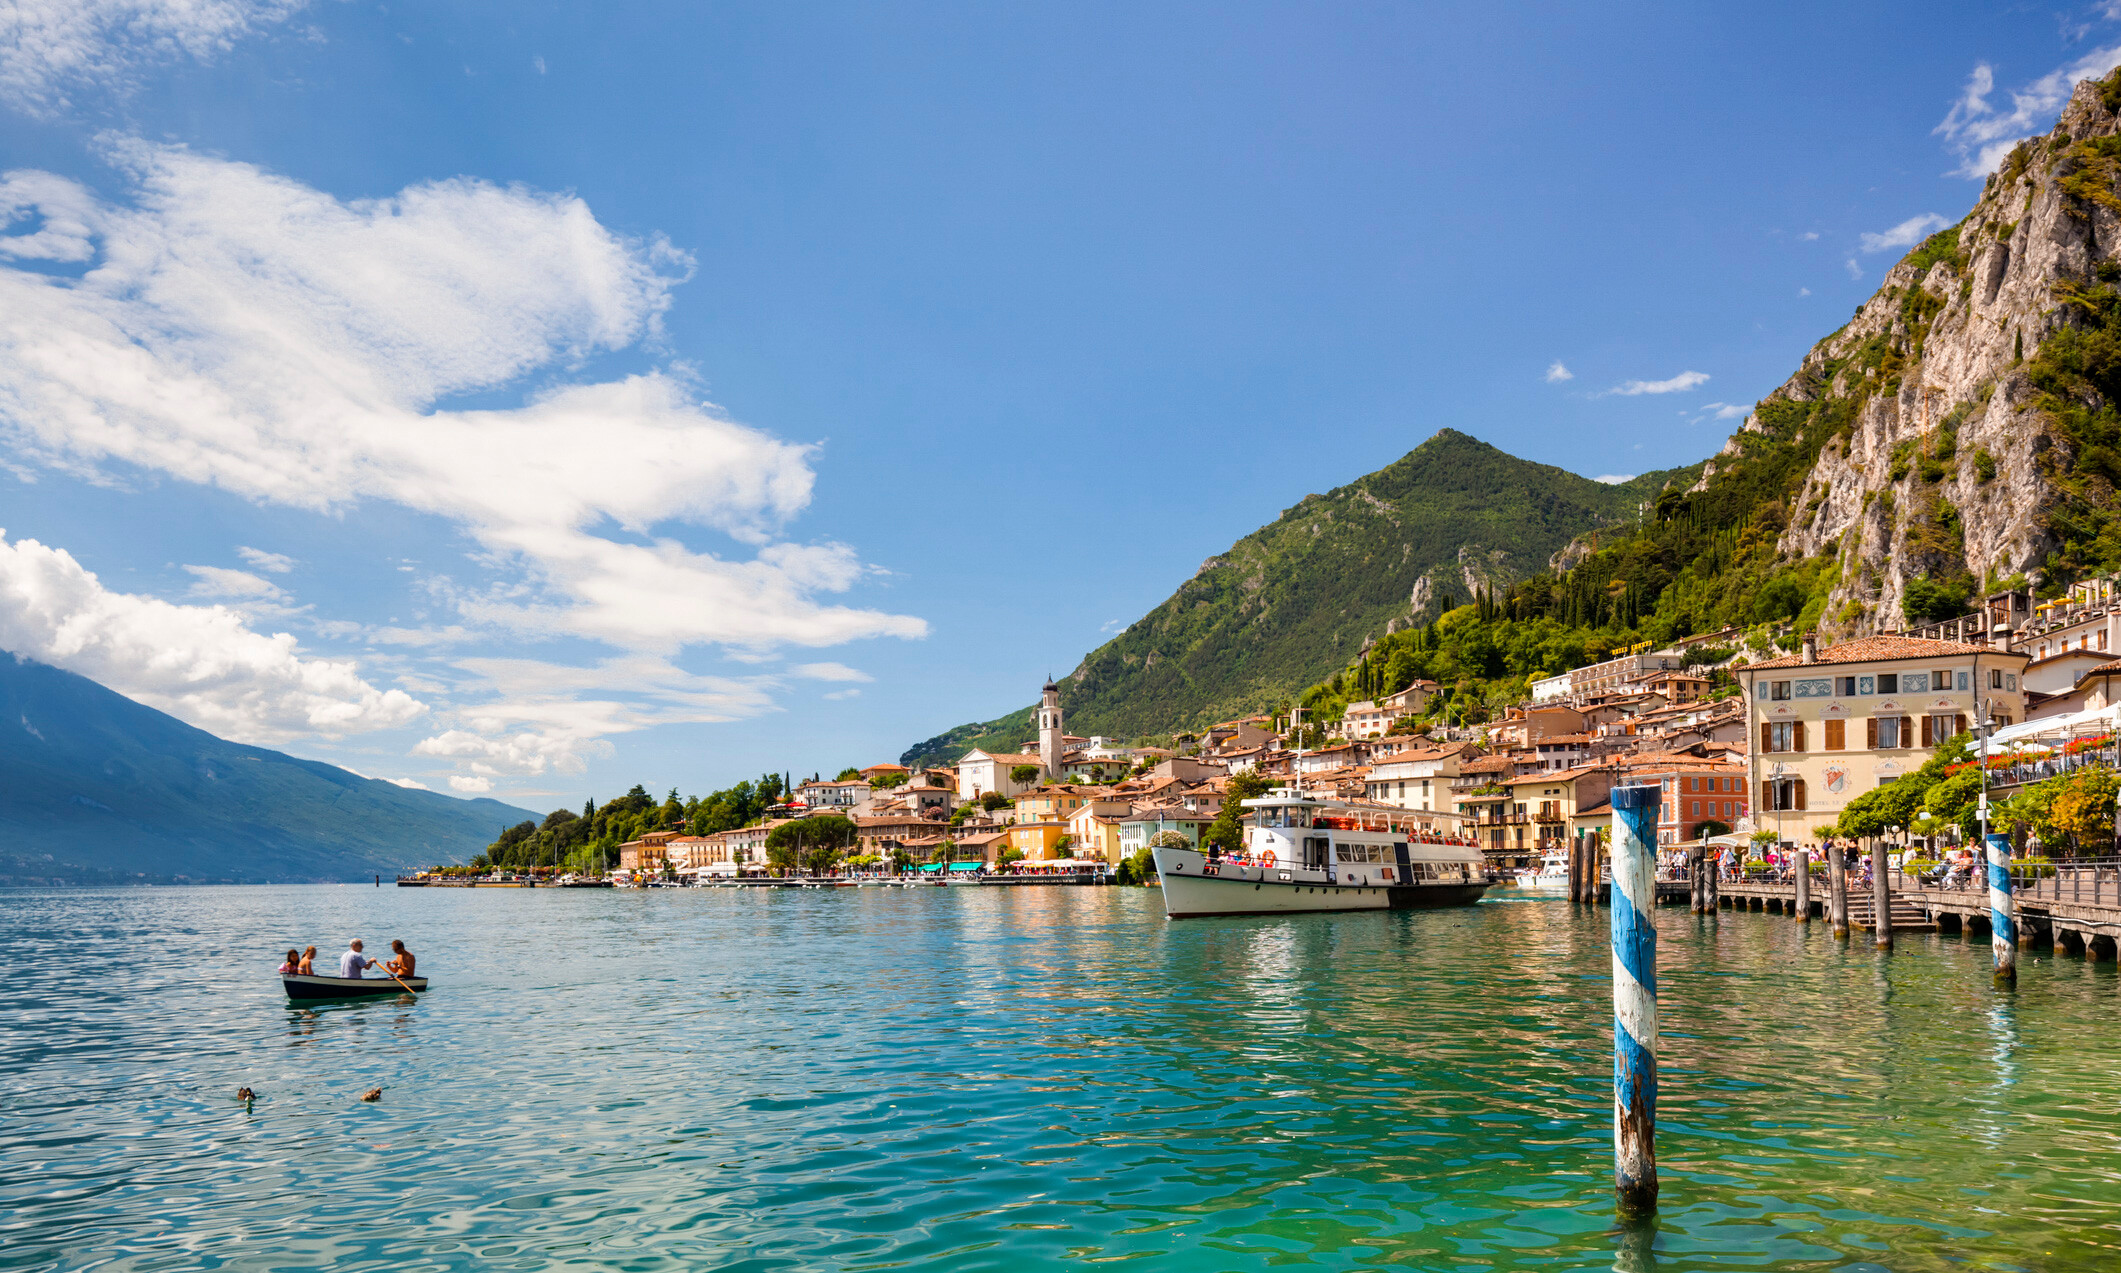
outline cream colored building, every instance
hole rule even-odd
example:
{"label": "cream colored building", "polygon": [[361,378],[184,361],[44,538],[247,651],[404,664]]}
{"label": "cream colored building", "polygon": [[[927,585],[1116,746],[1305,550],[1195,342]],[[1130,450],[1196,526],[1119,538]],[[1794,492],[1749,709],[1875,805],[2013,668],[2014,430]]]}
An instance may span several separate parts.
{"label": "cream colored building", "polygon": [[1801,653],[1736,669],[1748,711],[1748,778],[1754,827],[1778,831],[1785,842],[1804,842],[1835,821],[1849,801],[1920,767],[1940,744],[1978,724],[1985,710],[1997,729],[2025,718],[2022,675],[2029,656],[1983,645],[1878,635],[1817,650],[1809,634]]}

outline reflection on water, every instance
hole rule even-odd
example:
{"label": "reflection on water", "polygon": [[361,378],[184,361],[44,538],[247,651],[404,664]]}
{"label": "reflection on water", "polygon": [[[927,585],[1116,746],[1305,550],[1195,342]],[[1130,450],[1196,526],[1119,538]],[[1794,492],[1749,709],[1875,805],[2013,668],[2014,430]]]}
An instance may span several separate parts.
{"label": "reflection on water", "polygon": [[[1773,916],[1660,913],[1663,1199],[1653,1226],[1617,1227],[1610,1202],[1610,1001],[1605,916],[1552,900],[1500,899],[1460,911],[1166,922],[1153,890],[449,891],[293,888],[10,893],[0,909],[0,951],[16,974],[1,1025],[0,1269],[192,1269],[1019,1267],[1146,1258],[1172,1268],[1757,1269],[2112,1269],[2121,1181],[2113,965],[2028,960],[2015,993],[1991,986],[1986,947],[1908,933],[1890,958]],[[409,939],[436,985],[428,995],[293,1008],[269,971],[290,943],[333,951],[352,936]],[[140,956],[113,977],[109,952]]]}

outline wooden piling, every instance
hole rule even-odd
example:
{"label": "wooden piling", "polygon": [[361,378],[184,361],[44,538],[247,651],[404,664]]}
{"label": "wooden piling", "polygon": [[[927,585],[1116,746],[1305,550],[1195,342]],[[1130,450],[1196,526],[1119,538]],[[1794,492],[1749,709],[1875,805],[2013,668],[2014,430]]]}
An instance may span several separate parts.
{"label": "wooden piling", "polygon": [[1840,844],[1828,843],[1827,848],[1828,870],[1828,916],[1831,937],[1845,940],[1849,935],[1848,902],[1844,850]]}
{"label": "wooden piling", "polygon": [[1612,792],[1613,862],[1610,921],[1614,1018],[1614,1134],[1616,1202],[1622,1216],[1639,1217],[1654,1213],[1658,1192],[1655,1146],[1657,1059],[1656,929],[1652,917],[1655,900],[1656,850],[1660,789],[1657,785],[1615,787]]}
{"label": "wooden piling", "polygon": [[1582,859],[1584,854],[1582,837],[1577,837],[1569,842],[1567,853],[1567,866],[1568,878],[1567,891],[1568,899],[1573,905],[1582,901]]}
{"label": "wooden piling", "polygon": [[1990,833],[1986,838],[1986,863],[1991,914],[1991,928],[1994,980],[2007,985],[2015,982],[2019,939],[2015,901],[2008,869],[2010,845],[2006,836]]}
{"label": "wooden piling", "polygon": [[1718,910],[1720,903],[1720,881],[1719,876],[1720,854],[1713,856],[1707,855],[1705,850],[1704,906],[1707,913],[1715,914]]}
{"label": "wooden piling", "polygon": [[1881,839],[1873,839],[1872,850],[1874,945],[1878,950],[1889,951],[1893,948],[1890,880],[1885,842]]}
{"label": "wooden piling", "polygon": [[1810,856],[1808,848],[1799,847],[1796,852],[1796,869],[1794,895],[1794,915],[1799,922],[1808,923],[1811,919],[1809,866]]}
{"label": "wooden piling", "polygon": [[1690,913],[1697,915],[1705,912],[1706,887],[1704,866],[1706,858],[1705,845],[1695,844],[1688,854],[1688,862]]}

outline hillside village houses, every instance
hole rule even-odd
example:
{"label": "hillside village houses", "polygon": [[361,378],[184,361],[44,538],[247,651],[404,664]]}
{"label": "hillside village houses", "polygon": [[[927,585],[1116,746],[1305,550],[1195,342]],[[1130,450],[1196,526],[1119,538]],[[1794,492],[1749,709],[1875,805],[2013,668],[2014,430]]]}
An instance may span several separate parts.
{"label": "hillside village houses", "polygon": [[[1529,696],[1483,725],[1395,735],[1385,732],[1437,692],[1429,681],[1350,706],[1319,747],[1294,751],[1286,720],[1259,715],[1219,723],[1167,750],[1066,734],[1059,685],[1047,680],[1034,716],[1034,734],[1009,751],[969,750],[947,769],[870,765],[859,780],[803,782],[765,824],[702,836],[655,832],[621,848],[624,869],[713,876],[765,872],[767,835],[788,816],[840,813],[855,822],[858,851],[957,869],[999,866],[1012,851],[1034,862],[1069,860],[1115,864],[1167,831],[1195,844],[1219,811],[1231,775],[1245,770],[1357,802],[1433,815],[1432,831],[1475,839],[1498,870],[1528,866],[1576,838],[1607,834],[1615,785],[1654,782],[1661,791],[1659,843],[1768,831],[1788,844],[1814,840],[1854,797],[1918,768],[1944,742],[1986,722],[2001,736],[2113,730],[2121,720],[2121,590],[2098,580],[2044,605],[2007,593],[1983,600],[1981,614],[1903,634],[1871,635],[1824,646],[1806,634],[1794,652],[1716,672],[1683,649],[1639,650],[1535,682]],[[1682,643],[1739,642],[1721,632]]]}

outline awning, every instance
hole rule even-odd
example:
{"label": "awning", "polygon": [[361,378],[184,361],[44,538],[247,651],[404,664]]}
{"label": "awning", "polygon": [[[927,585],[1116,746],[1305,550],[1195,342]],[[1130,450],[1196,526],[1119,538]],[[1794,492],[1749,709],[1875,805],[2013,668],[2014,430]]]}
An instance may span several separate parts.
{"label": "awning", "polygon": [[917,867],[918,871],[925,873],[940,872],[943,868],[943,863],[926,863],[921,864]]}
{"label": "awning", "polygon": [[953,872],[971,872],[979,870],[984,863],[977,861],[963,861],[950,863],[949,870]]}
{"label": "awning", "polygon": [[2104,732],[2115,726],[2116,707],[2108,707],[2061,716],[2036,719],[2012,725],[1996,731],[1990,738],[1990,754],[2036,738],[2057,737]]}

